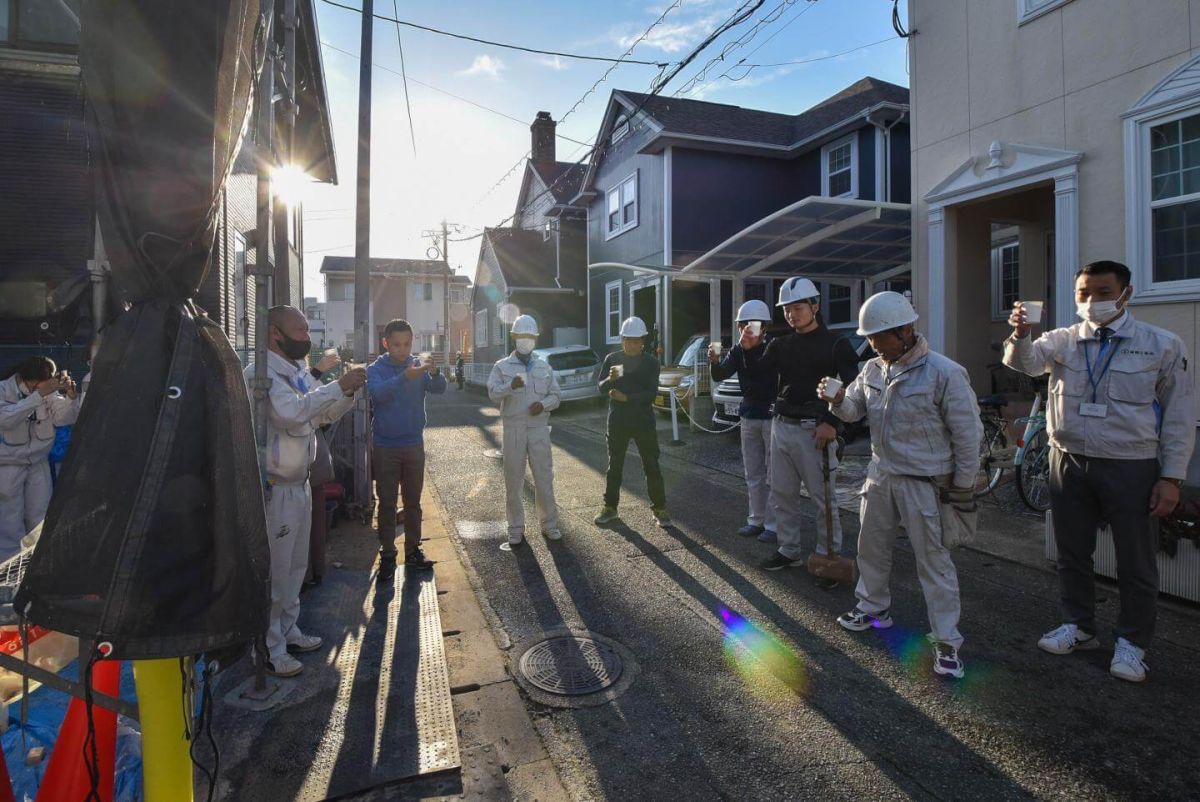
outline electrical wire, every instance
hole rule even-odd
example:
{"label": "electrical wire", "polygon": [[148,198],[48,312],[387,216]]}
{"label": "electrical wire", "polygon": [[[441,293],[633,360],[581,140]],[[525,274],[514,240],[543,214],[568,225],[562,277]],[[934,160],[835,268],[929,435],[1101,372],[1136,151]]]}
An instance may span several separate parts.
{"label": "electrical wire", "polygon": [[762,17],[758,21],[752,28],[733,41],[727,42],[718,55],[709,60],[701,70],[680,87],[675,90],[672,94],[677,97],[685,94],[699,83],[706,80],[709,69],[719,62],[723,63],[728,55],[736,50],[749,44],[762,30],[771,25],[787,12],[794,5],[800,0],[783,0]]}
{"label": "electrical wire", "polygon": [[[401,65],[401,75],[403,82],[405,100],[407,115],[410,131],[410,137],[414,158],[417,157],[417,148],[415,140],[415,133],[405,65],[404,53],[400,33],[400,26],[397,21],[395,25],[396,38],[399,50]],[[393,0],[394,14],[399,18],[397,0]]]}
{"label": "electrical wire", "polygon": [[[579,54],[534,48],[495,41],[452,32],[374,13],[373,18],[435,34],[497,47],[535,54],[556,56],[579,60],[609,62],[655,66],[661,69],[670,66],[671,62],[657,62],[641,60],[621,59],[611,57]],[[330,0],[322,0],[329,5],[362,14],[362,9],[346,5]]]}
{"label": "electrical wire", "polygon": [[836,53],[827,55],[796,60],[772,63],[745,64],[739,65],[748,69],[777,67],[797,65],[832,59],[882,44],[893,41],[901,37],[893,36]]}
{"label": "electrical wire", "polygon": [[[722,78],[729,78],[731,72],[740,67],[751,57],[758,52],[815,6],[819,0],[807,0],[807,4],[799,12],[780,27],[756,47],[712,80],[707,82],[695,91],[701,92],[714,84]],[[735,80],[742,80],[748,75],[750,71]],[[778,16],[773,22],[779,20]]]}
{"label": "electrical wire", "polygon": [[893,0],[892,19],[892,24],[897,36],[906,39],[918,33],[916,29],[909,31],[904,28],[901,22],[899,10],[899,0]]}
{"label": "electrical wire", "polygon": [[[408,77],[407,81],[460,101],[476,108],[499,116],[524,126],[528,125],[528,121],[474,101],[412,77]],[[322,40],[321,45],[355,59],[360,59],[359,55]],[[572,143],[586,147],[591,145],[561,134],[556,133],[556,137]],[[373,62],[373,67],[401,77],[402,73],[383,65]]]}

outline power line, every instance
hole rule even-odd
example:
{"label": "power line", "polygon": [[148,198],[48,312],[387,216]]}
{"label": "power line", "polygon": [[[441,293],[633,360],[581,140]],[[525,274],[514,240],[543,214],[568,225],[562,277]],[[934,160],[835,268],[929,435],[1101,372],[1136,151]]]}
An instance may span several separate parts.
{"label": "power line", "polygon": [[[404,91],[407,115],[410,129],[410,136],[414,158],[417,156],[417,149],[415,139],[415,131],[414,127],[406,73],[403,46],[401,40],[399,23],[397,22],[395,26],[396,36],[401,62],[401,76],[403,80]],[[399,16],[398,9],[397,0],[393,0],[394,15]]]}
{"label": "power line", "polygon": [[687,93],[699,83],[706,80],[708,71],[719,62],[723,63],[728,55],[752,42],[760,32],[776,22],[799,0],[783,0],[759,19],[754,26],[733,41],[726,43],[718,55],[709,60],[700,71],[695,74],[684,84],[673,92],[673,96],[679,96]]}
{"label": "power line", "polygon": [[734,65],[731,66],[715,79],[704,86],[706,87],[722,78],[728,78],[731,72],[735,69],[741,66],[752,56],[759,51],[806,13],[814,7],[819,0],[810,0],[809,5],[805,6],[801,11],[778,29],[758,46],[748,53]]}
{"label": "power line", "polygon": [[[739,67],[746,68],[750,71],[757,68],[767,68],[798,65],[832,59],[882,44],[900,39],[898,36],[891,36],[884,39],[832,54],[804,59],[772,63],[750,64],[739,64],[730,68],[731,70]],[[729,80],[742,80],[745,75],[741,78]]]}
{"label": "power line", "polygon": [[[525,126],[528,122],[505,112],[492,108],[415,78],[407,78],[408,81],[459,101]],[[326,47],[355,59],[359,58],[358,54],[349,51],[322,40],[321,44]],[[372,66],[398,76],[403,76],[400,72],[378,63],[373,62]],[[586,147],[591,145],[558,133],[556,137]]]}
{"label": "power line", "polygon": [[[658,67],[662,69],[670,66],[671,62],[658,62],[615,58],[611,57],[578,54],[534,48],[489,40],[435,28],[374,13],[373,18],[440,35],[502,48],[543,55],[550,55],[579,60],[624,63]],[[363,10],[329,0],[323,0],[326,4],[361,14]]]}

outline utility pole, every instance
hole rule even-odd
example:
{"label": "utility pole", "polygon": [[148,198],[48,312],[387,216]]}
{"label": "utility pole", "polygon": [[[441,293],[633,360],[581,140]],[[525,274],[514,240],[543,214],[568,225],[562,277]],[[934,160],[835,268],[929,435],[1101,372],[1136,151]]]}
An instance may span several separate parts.
{"label": "utility pole", "polygon": [[372,58],[373,42],[373,0],[363,0],[360,56],[360,69],[357,180],[354,309],[356,323],[355,336],[355,359],[361,362],[367,361],[372,334],[370,329],[370,202]]}
{"label": "utility pole", "polygon": [[444,315],[443,319],[444,351],[444,366],[448,372],[450,368],[450,342],[449,338],[450,326],[449,303],[452,272],[449,265],[448,254],[448,226],[444,218],[441,225],[442,239],[442,256],[446,271],[446,275],[444,291]]}

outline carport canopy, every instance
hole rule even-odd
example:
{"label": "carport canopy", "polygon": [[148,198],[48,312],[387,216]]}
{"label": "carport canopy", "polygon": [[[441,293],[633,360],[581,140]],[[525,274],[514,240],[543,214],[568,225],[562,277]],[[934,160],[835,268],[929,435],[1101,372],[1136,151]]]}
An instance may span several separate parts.
{"label": "carport canopy", "polygon": [[911,211],[909,205],[852,199],[810,196],[757,221],[681,269],[679,273],[732,278],[803,276],[813,278],[869,279],[911,261]]}

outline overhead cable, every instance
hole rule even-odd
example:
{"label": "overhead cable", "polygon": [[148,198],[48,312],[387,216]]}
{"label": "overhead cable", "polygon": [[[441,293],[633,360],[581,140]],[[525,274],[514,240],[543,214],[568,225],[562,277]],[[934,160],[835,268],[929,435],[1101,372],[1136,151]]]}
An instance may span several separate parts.
{"label": "overhead cable", "polygon": [[[414,158],[417,156],[417,151],[410,98],[408,88],[403,47],[401,40],[399,22],[395,24],[396,37],[401,61],[401,75],[403,82],[406,108],[410,132],[410,136]],[[399,17],[397,0],[393,0],[394,13]]]}

